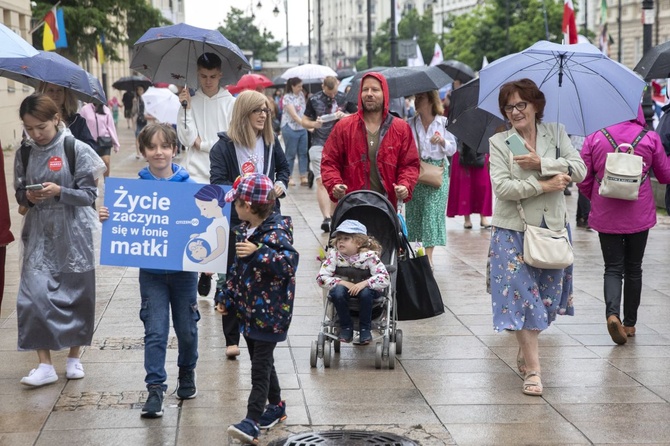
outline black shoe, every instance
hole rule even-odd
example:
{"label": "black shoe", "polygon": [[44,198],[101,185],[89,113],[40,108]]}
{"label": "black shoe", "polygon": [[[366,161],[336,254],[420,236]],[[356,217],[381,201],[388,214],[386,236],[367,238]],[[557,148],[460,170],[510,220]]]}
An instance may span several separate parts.
{"label": "black shoe", "polygon": [[186,371],[180,369],[179,373],[178,382],[178,386],[176,391],[178,399],[190,399],[194,398],[197,394],[196,383],[196,377],[195,370]]}
{"label": "black shoe", "polygon": [[322,223],[321,226],[322,231],[328,233],[330,232],[330,227],[331,219],[329,218],[325,218]]}
{"label": "black shoe", "polygon": [[146,418],[158,418],[163,416],[163,405],[164,393],[162,387],[159,385],[151,385],[148,389],[148,397],[141,411],[141,417]]}
{"label": "black shoe", "polygon": [[577,227],[587,228],[588,226],[588,221],[584,218],[577,218],[577,219],[576,223]]}
{"label": "black shoe", "polygon": [[571,190],[567,187],[566,187],[563,192],[565,196],[571,196],[572,194]]}
{"label": "black shoe", "polygon": [[200,296],[206,296],[210,294],[211,288],[212,276],[205,273],[201,273],[198,282],[197,289]]}
{"label": "black shoe", "polygon": [[307,177],[308,182],[308,186],[310,189],[313,187],[315,176],[314,178],[314,173],[310,170],[308,170]]}

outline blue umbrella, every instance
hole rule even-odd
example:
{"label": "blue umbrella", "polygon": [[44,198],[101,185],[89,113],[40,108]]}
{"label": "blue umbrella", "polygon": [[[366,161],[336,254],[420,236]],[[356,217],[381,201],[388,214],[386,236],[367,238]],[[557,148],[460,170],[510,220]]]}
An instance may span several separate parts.
{"label": "blue umbrella", "polygon": [[215,53],[221,58],[223,75],[222,84],[234,84],[251,69],[249,62],[239,48],[223,36],[219,31],[203,29],[181,23],[181,24],[149,29],[134,45],[134,55],[129,67],[143,74],[155,82],[165,82],[183,85],[188,84],[195,85],[197,77],[197,59],[204,53]]}
{"label": "blue umbrella", "polygon": [[636,118],[645,83],[636,73],[619,63],[610,59],[589,43],[566,45],[562,45],[545,41],[541,41],[518,53],[508,55],[489,64],[480,71],[480,81],[478,107],[504,119],[499,110],[498,98],[500,87],[507,82],[527,78],[533,80],[545,95],[547,105],[544,112],[544,121],[563,123],[568,134],[585,136],[607,126]]}
{"label": "blue umbrella", "polygon": [[96,78],[81,67],[56,53],[40,51],[35,56],[22,58],[0,58],[0,76],[11,79],[38,89],[43,81],[70,89],[78,99],[87,102],[106,104],[107,102],[102,86]]}
{"label": "blue umbrella", "polygon": [[4,25],[0,23],[0,58],[29,57],[38,54],[37,50],[19,35]]}

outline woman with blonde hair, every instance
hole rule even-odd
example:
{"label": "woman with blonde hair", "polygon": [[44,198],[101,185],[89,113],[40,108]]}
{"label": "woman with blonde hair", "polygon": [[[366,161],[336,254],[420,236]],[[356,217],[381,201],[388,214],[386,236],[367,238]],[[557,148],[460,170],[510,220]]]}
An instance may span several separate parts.
{"label": "woman with blonde hair", "polygon": [[435,246],[446,246],[446,232],[445,213],[449,188],[449,162],[446,158],[456,152],[456,142],[454,136],[446,130],[447,119],[442,114],[442,105],[437,91],[433,90],[415,95],[415,103],[416,115],[408,121],[413,133],[420,159],[427,163],[444,167],[444,172],[442,176],[442,185],[438,188],[423,184],[417,184],[414,190],[412,198],[406,205],[406,211],[408,235],[408,240],[421,242],[424,246],[431,265],[433,265],[432,255]]}
{"label": "woman with blonde hair", "polygon": [[89,129],[86,121],[78,112],[79,106],[76,98],[70,89],[54,84],[43,82],[37,90],[51,98],[58,108],[62,123],[69,129],[71,134],[77,139],[87,144],[97,152],[98,148],[97,142],[93,137]]}
{"label": "woman with blonde hair", "polygon": [[[284,197],[289,179],[289,166],[280,143],[272,128],[272,119],[270,101],[264,94],[254,91],[243,91],[236,99],[228,131],[220,134],[220,139],[210,150],[210,184],[232,185],[238,177],[259,173],[266,175],[273,181],[276,197]],[[239,355],[238,345],[240,336],[236,317],[232,311],[223,316],[223,328],[227,346],[226,357],[233,358]],[[234,207],[231,207],[230,228],[241,223]],[[228,249],[228,265],[232,265],[235,249]],[[229,247],[235,244],[235,232],[229,231]],[[221,274],[217,289],[221,289],[225,284],[225,275]],[[274,206],[276,211],[280,210],[279,199]]]}

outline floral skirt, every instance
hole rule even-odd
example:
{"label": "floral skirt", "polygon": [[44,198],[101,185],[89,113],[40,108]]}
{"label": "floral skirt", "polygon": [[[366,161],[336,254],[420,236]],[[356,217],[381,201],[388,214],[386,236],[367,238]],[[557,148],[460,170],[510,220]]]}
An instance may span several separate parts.
{"label": "floral skirt", "polygon": [[525,264],[523,260],[523,232],[493,227],[489,253],[490,267],[490,278],[494,329],[499,332],[505,330],[545,330],[555,319],[557,314],[564,315],[574,315],[573,298],[573,265],[561,270],[543,270]]}
{"label": "floral skirt", "polygon": [[[441,188],[436,188],[426,185],[417,183],[414,189],[411,200],[406,203],[406,221],[408,233],[407,237],[409,241],[421,241],[424,247],[446,246],[446,226],[445,213],[449,188],[449,177],[448,170],[445,166]],[[441,161],[430,159],[421,159],[433,165],[440,165]]]}

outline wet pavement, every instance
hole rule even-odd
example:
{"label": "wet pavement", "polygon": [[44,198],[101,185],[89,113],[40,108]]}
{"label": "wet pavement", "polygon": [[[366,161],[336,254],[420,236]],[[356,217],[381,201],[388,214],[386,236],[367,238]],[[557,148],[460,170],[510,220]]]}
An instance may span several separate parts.
{"label": "wet pavement", "polygon": [[[435,249],[435,272],[446,306],[446,314],[433,319],[398,323],[404,334],[403,349],[394,369],[375,369],[375,347],[344,345],[327,370],[320,359],[317,368],[310,368],[310,343],[316,339],[322,317],[322,294],[314,280],[319,267],[318,247],[326,242],[313,189],[297,186],[282,203],[283,213],[293,217],[297,250],[301,253],[293,323],[286,343],[280,344],[275,353],[277,371],[287,405],[288,420],[261,435],[262,445],[298,432],[350,429],[390,432],[424,445],[670,444],[670,278],[669,269],[670,221],[664,216],[650,233],[644,264],[644,285],[636,336],[623,346],[616,346],[607,334],[602,293],[602,258],[596,232],[573,229],[575,252],[575,317],[560,317],[540,338],[544,397],[532,397],[521,394],[522,380],[515,368],[516,342],[512,334],[495,334],[492,328],[490,297],[485,290],[485,270],[489,232],[479,228],[479,216],[473,216],[474,229],[463,229],[463,218],[447,219],[448,246]],[[139,316],[138,269],[102,266],[97,269],[96,329],[92,345],[82,351],[86,378],[73,382],[64,379],[65,351],[53,355],[59,382],[39,389],[28,389],[18,382],[37,363],[35,353],[16,351],[17,327],[15,306],[19,277],[19,245],[15,242],[8,249],[5,295],[0,320],[0,445],[160,445],[227,444],[226,427],[244,418],[250,385],[250,365],[245,347],[237,360],[226,360],[220,318],[213,309],[211,297],[200,298],[198,396],[181,403],[172,393],[176,384],[176,340],[171,336],[167,359],[169,389],[163,418],[150,420],[139,418],[145,395],[142,347],[143,328]],[[136,160],[130,130],[120,124],[121,152],[112,156],[112,175],[133,178],[145,162]],[[21,220],[11,193],[13,153],[5,152],[14,235],[19,236]],[[577,199],[576,194],[567,198],[573,216]]]}

